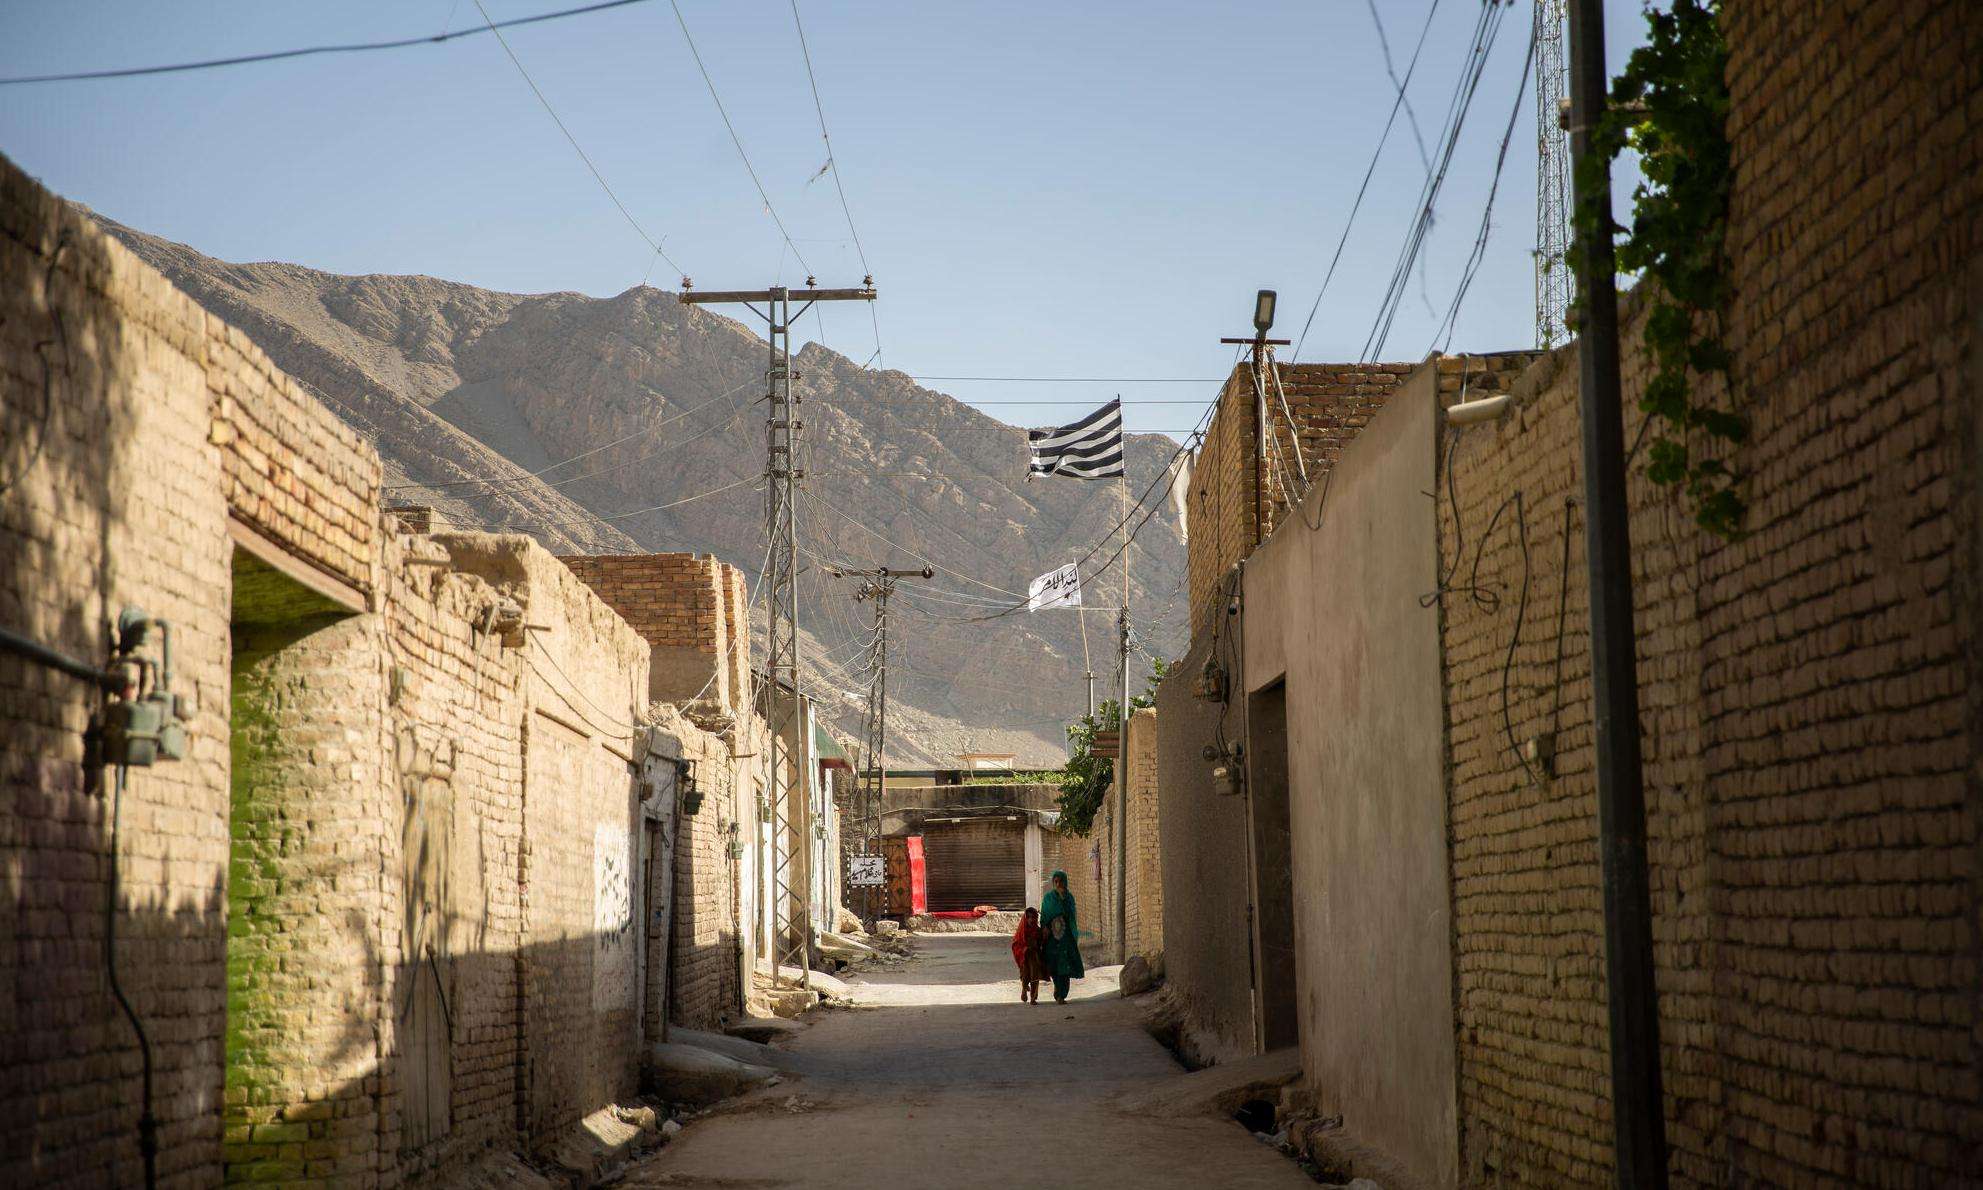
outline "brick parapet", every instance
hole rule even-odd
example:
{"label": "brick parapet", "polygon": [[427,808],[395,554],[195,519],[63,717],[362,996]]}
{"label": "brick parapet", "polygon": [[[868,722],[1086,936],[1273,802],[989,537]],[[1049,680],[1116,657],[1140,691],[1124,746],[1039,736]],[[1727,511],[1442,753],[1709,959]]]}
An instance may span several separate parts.
{"label": "brick parapet", "polygon": [[1270,437],[1265,459],[1257,458],[1262,423],[1250,361],[1237,365],[1222,388],[1196,458],[1187,500],[1187,577],[1193,638],[1208,633],[1228,575],[1288,514],[1287,496],[1297,495],[1303,466],[1311,484],[1320,481],[1350,442],[1413,368],[1411,364],[1275,364],[1279,385],[1267,384],[1267,426]]}

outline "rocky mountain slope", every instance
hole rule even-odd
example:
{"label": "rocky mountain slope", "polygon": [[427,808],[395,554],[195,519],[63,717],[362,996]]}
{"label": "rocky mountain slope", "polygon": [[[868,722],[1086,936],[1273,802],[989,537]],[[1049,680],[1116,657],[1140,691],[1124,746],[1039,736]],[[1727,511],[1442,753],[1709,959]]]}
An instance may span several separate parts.
{"label": "rocky mountain slope", "polygon": [[[532,533],[557,553],[695,550],[719,555],[756,577],[763,561],[763,339],[743,324],[644,286],[605,300],[569,293],[516,296],[418,276],[339,276],[284,263],[231,264],[106,221],[110,230],[208,309],[238,326],[379,448],[393,500],[440,506],[457,524]],[[906,580],[892,607],[890,764],[950,766],[958,752],[1015,752],[1023,764],[1056,763],[1064,753],[1063,722],[1086,707],[1080,617],[1068,610],[977,619],[1012,603],[1029,579],[1102,545],[1119,519],[1117,485],[1050,478],[1026,483],[1024,433],[893,371],[871,371],[815,343],[796,357],[808,454],[801,510],[803,622],[813,679],[848,738],[857,740],[865,680],[859,662],[872,612],[828,566],[934,566],[934,581]],[[1140,636],[1149,652],[1172,657],[1182,650],[1184,548],[1173,510],[1164,501],[1130,551],[1131,602]],[[1161,475],[1176,445],[1160,435],[1134,435],[1127,448],[1131,499]],[[1114,615],[1098,605],[1085,614],[1098,685],[1106,697],[1113,671]],[[1089,581],[1090,604],[1120,603],[1120,562]],[[1118,536],[1092,556],[1084,575],[1117,553]]]}

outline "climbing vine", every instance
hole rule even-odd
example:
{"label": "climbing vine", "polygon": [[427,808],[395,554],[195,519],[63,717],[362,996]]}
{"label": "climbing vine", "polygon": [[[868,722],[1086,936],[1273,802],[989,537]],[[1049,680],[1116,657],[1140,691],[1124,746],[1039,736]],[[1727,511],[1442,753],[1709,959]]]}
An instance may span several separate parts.
{"label": "climbing vine", "polygon": [[[1746,510],[1739,480],[1726,455],[1748,437],[1748,420],[1715,395],[1731,393],[1728,352],[1719,335],[1729,291],[1725,247],[1732,158],[1726,132],[1729,103],[1725,74],[1727,51],[1717,19],[1719,0],[1674,0],[1670,11],[1647,10],[1648,42],[1633,53],[1612,85],[1606,112],[1593,129],[1583,168],[1595,171],[1629,148],[1638,154],[1642,179],[1633,194],[1630,224],[1617,232],[1617,264],[1621,273],[1651,281],[1643,341],[1653,367],[1640,406],[1648,416],[1647,476],[1684,493],[1701,528],[1727,539],[1739,535]],[[1585,208],[1578,213],[1586,228],[1595,222],[1595,211]],[[1719,386],[1697,383],[1719,377]]]}
{"label": "climbing vine", "polygon": [[[1069,762],[1057,776],[1060,790],[1056,800],[1061,816],[1058,829],[1063,834],[1084,836],[1088,834],[1113,778],[1114,761],[1093,755],[1091,749],[1096,731],[1119,729],[1122,722],[1118,700],[1104,700],[1093,716],[1084,716],[1066,729],[1071,751]],[[1165,661],[1155,660],[1143,694],[1131,696],[1132,709],[1155,706],[1155,691],[1168,669]]]}

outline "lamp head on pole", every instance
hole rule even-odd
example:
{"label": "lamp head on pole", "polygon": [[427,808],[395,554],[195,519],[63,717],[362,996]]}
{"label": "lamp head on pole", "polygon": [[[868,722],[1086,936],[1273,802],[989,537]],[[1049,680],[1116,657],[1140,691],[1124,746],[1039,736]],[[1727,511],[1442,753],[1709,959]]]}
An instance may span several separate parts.
{"label": "lamp head on pole", "polygon": [[1259,335],[1264,337],[1274,324],[1277,295],[1275,290],[1262,289],[1257,292],[1253,321],[1254,326]]}

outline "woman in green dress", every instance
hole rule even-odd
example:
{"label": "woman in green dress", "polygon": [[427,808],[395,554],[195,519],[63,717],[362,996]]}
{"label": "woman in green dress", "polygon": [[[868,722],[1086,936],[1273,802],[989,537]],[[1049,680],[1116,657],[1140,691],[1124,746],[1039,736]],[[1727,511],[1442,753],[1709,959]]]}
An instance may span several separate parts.
{"label": "woman in green dress", "polygon": [[1064,1003],[1068,998],[1071,979],[1084,977],[1085,971],[1079,949],[1075,900],[1068,890],[1066,872],[1057,870],[1051,876],[1051,887],[1043,896],[1040,908],[1040,924],[1044,937],[1044,959],[1053,983],[1055,1003]]}

